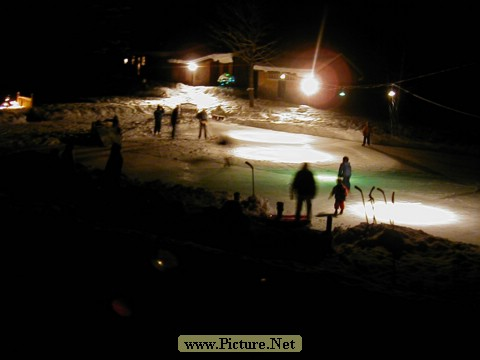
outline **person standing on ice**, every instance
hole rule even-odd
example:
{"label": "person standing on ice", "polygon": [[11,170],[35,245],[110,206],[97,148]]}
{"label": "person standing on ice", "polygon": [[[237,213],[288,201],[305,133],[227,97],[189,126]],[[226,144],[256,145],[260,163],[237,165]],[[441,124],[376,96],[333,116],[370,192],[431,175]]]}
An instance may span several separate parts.
{"label": "person standing on ice", "polygon": [[172,126],[171,138],[173,139],[175,138],[176,126],[178,121],[179,113],[179,106],[177,105],[172,112],[171,117],[171,128]]}
{"label": "person standing on ice", "polygon": [[157,107],[155,111],[154,112],[154,135],[159,134],[160,134],[163,115],[165,111],[163,107],[161,105],[157,105]]}
{"label": "person standing on ice", "polygon": [[299,222],[304,201],[306,204],[307,218],[310,222],[312,215],[312,200],[316,194],[316,184],[313,173],[310,171],[308,163],[303,163],[301,169],[296,172],[293,182],[290,189],[290,196],[292,200],[296,196],[296,206],[295,219]]}
{"label": "person standing on ice", "polygon": [[367,121],[362,129],[363,139],[362,147],[363,146],[367,145],[370,146],[370,140],[372,129],[368,122]]}
{"label": "person standing on ice", "polygon": [[208,115],[205,109],[202,109],[201,111],[197,113],[196,117],[199,121],[199,133],[198,137],[200,140],[203,131],[204,135],[204,138],[207,139],[207,129]]}
{"label": "person standing on ice", "polygon": [[348,192],[348,190],[346,186],[342,184],[342,179],[338,177],[337,182],[337,183],[333,188],[330,194],[329,199],[333,197],[333,195],[335,199],[334,208],[335,210],[334,215],[338,215],[338,210],[340,207],[340,215],[344,213],[343,212],[345,208],[345,203]]}
{"label": "person standing on ice", "polygon": [[70,175],[74,173],[75,169],[75,162],[73,148],[74,150],[74,144],[73,140],[68,140],[65,145],[64,149],[60,155],[60,160],[62,169],[64,173]]}
{"label": "person standing on ice", "polygon": [[121,151],[121,144],[114,142],[111,147],[110,154],[105,167],[104,176],[104,181],[106,186],[115,188],[119,187],[122,173],[123,161],[123,157]]}
{"label": "person standing on ice", "polygon": [[350,179],[352,172],[351,165],[349,162],[349,158],[346,156],[344,156],[342,162],[339,167],[338,173],[337,177],[342,178],[343,185],[344,184],[350,192],[351,185],[350,184]]}

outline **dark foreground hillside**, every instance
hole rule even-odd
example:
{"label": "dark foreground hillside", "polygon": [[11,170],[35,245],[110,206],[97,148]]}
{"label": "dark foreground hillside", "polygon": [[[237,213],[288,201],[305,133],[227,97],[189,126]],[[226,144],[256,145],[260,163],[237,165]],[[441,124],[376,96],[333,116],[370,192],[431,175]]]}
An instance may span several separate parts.
{"label": "dark foreground hillside", "polygon": [[[139,183],[123,178],[118,186],[107,183],[103,171],[90,172],[77,163],[75,169],[64,167],[55,154],[24,152],[0,159],[3,174],[0,180],[4,284],[3,296],[13,328],[12,337],[23,339],[45,336],[85,350],[94,345],[119,350],[136,342],[165,352],[177,350],[177,336],[184,334],[298,334],[302,336],[304,352],[318,352],[333,339],[341,338],[349,342],[382,341],[386,344],[398,344],[400,329],[408,329],[408,337],[422,340],[422,346],[428,346],[425,333],[437,340],[469,335],[468,326],[475,326],[479,318],[479,285],[474,278],[443,289],[430,289],[427,284],[405,287],[388,261],[386,283],[374,285],[345,270],[328,269],[329,264],[344,262],[356,271],[365,273],[373,270],[350,259],[348,252],[366,250],[339,245],[352,244],[359,235],[359,230],[328,233],[292,225],[279,225],[264,216],[259,201],[244,202],[244,215],[229,212],[221,207],[228,197],[208,193],[204,190]],[[466,259],[457,270],[479,266]],[[462,251],[476,261],[470,252],[479,250],[465,245]],[[449,282],[448,277],[438,278],[438,284]],[[58,346],[43,342],[45,348]]]}

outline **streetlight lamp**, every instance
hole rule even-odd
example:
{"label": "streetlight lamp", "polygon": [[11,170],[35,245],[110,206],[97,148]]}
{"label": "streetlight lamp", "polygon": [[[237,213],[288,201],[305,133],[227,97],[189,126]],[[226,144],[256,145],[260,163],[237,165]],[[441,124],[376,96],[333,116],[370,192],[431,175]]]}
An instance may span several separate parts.
{"label": "streetlight lamp", "polygon": [[308,96],[310,96],[318,92],[320,88],[320,82],[314,77],[313,73],[311,73],[305,77],[301,82],[301,88],[304,93]]}
{"label": "streetlight lamp", "polygon": [[396,122],[396,118],[397,114],[396,111],[396,107],[397,105],[395,100],[396,98],[396,93],[395,91],[392,87],[387,94],[390,99],[389,105],[390,125],[391,130],[390,131],[392,136],[394,131],[394,126]]}
{"label": "streetlight lamp", "polygon": [[195,84],[195,73],[198,68],[198,66],[197,64],[193,62],[189,62],[187,66],[188,68],[192,73],[192,86],[196,85]]}

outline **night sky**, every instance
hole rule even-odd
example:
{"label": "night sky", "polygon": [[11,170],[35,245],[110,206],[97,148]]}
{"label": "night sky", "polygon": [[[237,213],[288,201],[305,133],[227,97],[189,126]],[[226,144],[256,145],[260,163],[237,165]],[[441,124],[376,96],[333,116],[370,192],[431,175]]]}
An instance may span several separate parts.
{"label": "night sky", "polygon": [[[343,53],[362,71],[359,92],[368,86],[413,79],[401,84],[408,90],[439,103],[468,112],[476,112],[475,106],[476,96],[466,91],[475,86],[478,79],[477,33],[476,24],[477,20],[473,2],[456,2],[441,4],[422,4],[416,1],[344,1],[316,2],[314,6],[309,1],[297,0],[292,7],[280,6],[277,1],[256,1],[262,17],[272,27],[272,38],[279,39],[278,46],[288,48],[303,44],[315,46],[323,15],[326,10],[326,20],[322,46]],[[30,83],[66,86],[82,79],[92,72],[102,74],[105,64],[97,59],[137,50],[171,50],[185,45],[198,43],[215,45],[209,33],[209,26],[218,22],[220,12],[229,6],[238,6],[242,1],[223,1],[205,0],[197,3],[161,2],[156,5],[150,2],[138,1],[83,2],[74,6],[66,2],[54,5],[34,4],[28,9],[16,12],[1,24],[4,40],[9,46],[3,49],[2,68],[9,68],[4,74],[2,88],[21,87],[29,88]]]}

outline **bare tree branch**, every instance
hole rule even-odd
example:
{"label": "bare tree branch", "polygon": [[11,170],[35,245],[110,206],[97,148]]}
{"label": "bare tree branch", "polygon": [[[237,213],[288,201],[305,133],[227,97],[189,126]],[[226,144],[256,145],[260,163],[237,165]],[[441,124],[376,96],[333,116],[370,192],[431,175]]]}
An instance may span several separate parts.
{"label": "bare tree branch", "polygon": [[254,72],[253,68],[255,64],[260,62],[269,63],[276,53],[276,45],[277,41],[271,39],[272,28],[262,18],[260,8],[252,1],[247,2],[239,2],[237,6],[233,6],[219,11],[219,15],[220,21],[214,25],[210,26],[211,36],[219,43],[225,46],[246,63],[249,69],[249,85],[248,89],[250,102],[250,106],[254,107]]}

